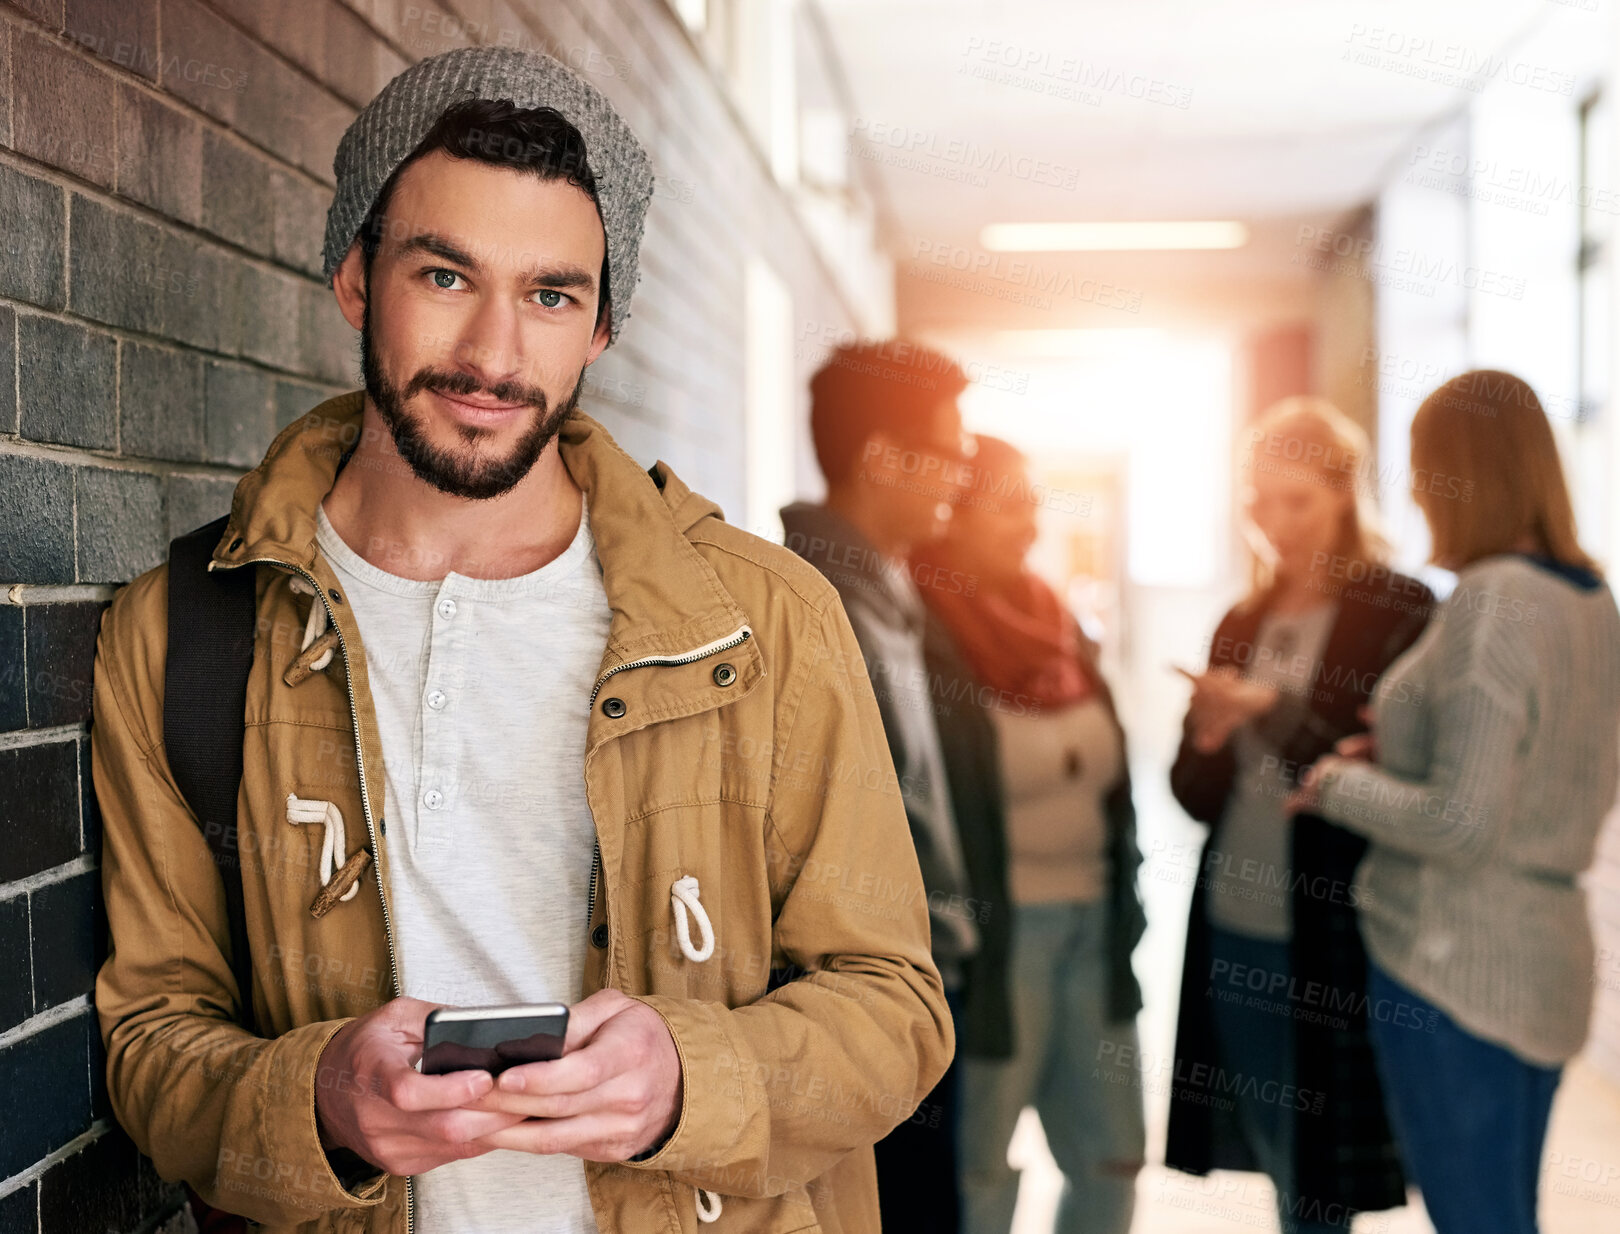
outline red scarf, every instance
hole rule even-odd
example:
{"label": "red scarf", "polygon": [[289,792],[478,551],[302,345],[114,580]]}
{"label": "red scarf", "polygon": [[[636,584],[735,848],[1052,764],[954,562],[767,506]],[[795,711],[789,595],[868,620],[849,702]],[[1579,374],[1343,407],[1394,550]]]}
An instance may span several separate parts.
{"label": "red scarf", "polygon": [[[983,587],[972,594],[942,588],[918,587],[928,605],[944,624],[979,683],[1015,697],[1020,695],[1046,709],[1078,703],[1094,693],[1089,664],[1077,624],[1052,587],[1027,569],[1016,580],[992,587]],[[913,556],[913,576],[960,577],[961,573],[935,545],[929,545]]]}

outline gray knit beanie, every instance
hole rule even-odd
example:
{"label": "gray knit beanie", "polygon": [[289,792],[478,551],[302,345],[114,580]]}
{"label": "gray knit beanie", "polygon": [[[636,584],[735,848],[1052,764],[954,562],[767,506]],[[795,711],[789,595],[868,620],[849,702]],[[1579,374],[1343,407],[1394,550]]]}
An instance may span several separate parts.
{"label": "gray knit beanie", "polygon": [[585,142],[588,166],[595,182],[609,265],[610,336],[617,339],[638,277],[638,250],[654,180],[647,152],[604,96],[557,60],[541,53],[489,47],[455,49],[420,61],[392,79],[358,115],[340,140],[334,161],[336,192],[326,220],[324,271],[328,285],[391,174],[407,158],[449,106],[469,99],[510,100],[519,108],[552,107],[578,129]]}

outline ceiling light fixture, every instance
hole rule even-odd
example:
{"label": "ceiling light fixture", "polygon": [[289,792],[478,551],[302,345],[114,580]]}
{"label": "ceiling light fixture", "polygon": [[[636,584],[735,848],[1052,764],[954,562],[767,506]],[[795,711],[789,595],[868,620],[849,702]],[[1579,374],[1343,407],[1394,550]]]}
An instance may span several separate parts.
{"label": "ceiling light fixture", "polygon": [[1146,221],[1122,222],[997,223],[985,226],[980,233],[981,244],[990,251],[1022,252],[1189,250],[1235,249],[1248,243],[1248,228],[1238,221]]}

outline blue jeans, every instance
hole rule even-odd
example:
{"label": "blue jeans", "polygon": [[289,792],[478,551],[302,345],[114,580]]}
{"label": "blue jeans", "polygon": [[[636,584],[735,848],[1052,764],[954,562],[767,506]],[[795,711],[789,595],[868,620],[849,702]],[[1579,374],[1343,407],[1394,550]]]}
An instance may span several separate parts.
{"label": "blue jeans", "polygon": [[1437,1234],[1537,1234],[1537,1183],[1552,1104],[1563,1068],[1537,1066],[1461,1028],[1446,1013],[1369,964],[1369,1024],[1390,1115],[1406,1167],[1420,1190]]}
{"label": "blue jeans", "polygon": [[[1295,1020],[1277,1010],[1265,989],[1284,985],[1291,970],[1289,944],[1235,933],[1210,924],[1212,970],[1235,977],[1211,990],[1211,1000],[1217,1053],[1223,1073],[1222,1082],[1234,1084],[1238,1119],[1244,1138],[1262,1169],[1276,1186],[1279,1223],[1286,1234],[1345,1234],[1348,1224],[1314,1220],[1312,1198],[1299,1196],[1295,1183],[1295,1130],[1293,1106],[1278,1094],[1295,1088]],[[1254,974],[1264,977],[1257,988],[1238,978]]]}
{"label": "blue jeans", "polygon": [[1008,1234],[1016,1204],[1020,1175],[1008,1165],[1007,1152],[1020,1113],[1027,1104],[1036,1108],[1053,1157],[1066,1177],[1055,1228],[1058,1234],[1126,1234],[1133,1214],[1136,1172],[1144,1154],[1143,1097],[1138,1069],[1135,1021],[1107,1022],[1107,903],[1054,903],[1015,906],[1009,977],[1016,1053],[1009,1060],[962,1059],[958,1148],[964,1234]]}

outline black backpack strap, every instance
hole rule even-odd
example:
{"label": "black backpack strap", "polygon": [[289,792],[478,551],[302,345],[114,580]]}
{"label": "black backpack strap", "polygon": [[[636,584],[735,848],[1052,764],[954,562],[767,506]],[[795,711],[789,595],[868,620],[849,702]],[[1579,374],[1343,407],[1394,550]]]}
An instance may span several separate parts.
{"label": "black backpack strap", "polygon": [[206,568],[230,517],[225,516],[171,541],[168,580],[168,636],[165,672],[164,739],[170,771],[196,817],[223,882],[230,929],[231,964],[239,991],[239,1022],[255,1032],[252,992],[252,959],[247,936],[237,824],[237,803],[243,768],[244,715],[248,676],[252,666],[256,627],[255,568],[246,565],[212,573]]}

